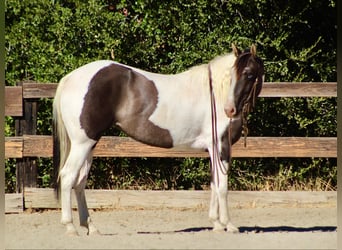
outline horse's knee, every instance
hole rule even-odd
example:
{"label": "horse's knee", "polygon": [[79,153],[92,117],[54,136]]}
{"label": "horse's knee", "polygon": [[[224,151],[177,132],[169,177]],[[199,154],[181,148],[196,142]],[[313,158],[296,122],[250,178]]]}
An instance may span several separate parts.
{"label": "horse's knee", "polygon": [[228,194],[228,190],[226,188],[222,187],[223,188],[219,188],[217,192],[218,192],[218,195],[219,199],[226,199]]}
{"label": "horse's knee", "polygon": [[227,196],[228,190],[228,188],[227,183],[223,180],[224,181],[220,181],[218,185],[215,187],[216,195],[217,195],[219,199],[225,196]]}
{"label": "horse's knee", "polygon": [[63,174],[61,170],[60,179],[60,183],[61,191],[63,192],[67,192],[71,191],[72,187],[73,187],[75,182],[76,176],[68,174]]}

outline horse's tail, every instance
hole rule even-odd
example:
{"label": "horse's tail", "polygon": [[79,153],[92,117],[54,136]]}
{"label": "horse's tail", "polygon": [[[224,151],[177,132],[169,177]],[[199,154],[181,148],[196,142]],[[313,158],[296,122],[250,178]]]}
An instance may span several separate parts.
{"label": "horse's tail", "polygon": [[63,167],[68,156],[70,151],[70,140],[67,133],[61,114],[60,105],[61,107],[61,93],[69,75],[67,75],[61,79],[58,85],[53,103],[53,157],[54,179],[54,187],[57,199],[59,198],[60,190],[59,179],[59,175],[60,171]]}

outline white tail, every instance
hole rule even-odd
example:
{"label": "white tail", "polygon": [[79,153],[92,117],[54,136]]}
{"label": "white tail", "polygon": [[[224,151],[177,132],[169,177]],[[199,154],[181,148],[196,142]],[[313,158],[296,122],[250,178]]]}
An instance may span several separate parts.
{"label": "white tail", "polygon": [[54,124],[53,135],[54,139],[53,156],[54,166],[55,170],[56,186],[57,187],[59,179],[59,172],[63,167],[68,156],[70,151],[70,140],[67,133],[61,114],[60,107],[60,103],[61,93],[65,83],[69,75],[67,75],[61,79],[58,85],[53,103],[53,126]]}

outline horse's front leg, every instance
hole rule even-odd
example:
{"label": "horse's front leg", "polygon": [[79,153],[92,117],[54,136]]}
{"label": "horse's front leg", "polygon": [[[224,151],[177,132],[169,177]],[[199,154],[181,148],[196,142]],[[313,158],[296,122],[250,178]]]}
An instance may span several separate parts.
{"label": "horse's front leg", "polygon": [[213,224],[214,225],[213,230],[216,231],[220,231],[224,230],[225,227],[222,223],[221,225],[219,214],[219,202],[217,193],[217,189],[215,181],[211,181],[211,197],[209,211],[209,217]]}
{"label": "horse's front leg", "polygon": [[[226,225],[222,222],[221,214],[222,214],[220,210],[222,209],[220,203],[223,200],[218,198],[222,195],[220,195],[219,188],[219,183],[223,180],[219,181],[217,161],[214,158],[213,152],[211,147],[209,147],[208,150],[210,156],[211,166],[211,197],[209,211],[209,218],[212,222],[214,227],[213,228],[214,231],[221,231],[225,229]],[[223,221],[225,221],[224,217]]]}
{"label": "horse's front leg", "polygon": [[[227,232],[231,232],[235,233],[239,231],[238,228],[233,225],[230,218],[228,207],[228,171],[224,172],[217,168],[217,176],[216,180],[218,181],[216,190],[218,199],[219,220],[221,225],[225,228],[226,228]],[[228,170],[228,163],[224,161],[222,162],[221,162],[225,167],[226,170]],[[219,226],[216,230],[220,230]]]}

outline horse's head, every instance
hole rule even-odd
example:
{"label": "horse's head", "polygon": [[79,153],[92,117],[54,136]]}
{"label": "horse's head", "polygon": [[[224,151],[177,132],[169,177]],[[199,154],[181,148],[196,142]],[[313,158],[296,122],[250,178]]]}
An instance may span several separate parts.
{"label": "horse's head", "polygon": [[242,112],[249,112],[254,105],[255,104],[255,100],[261,91],[264,77],[264,67],[263,62],[256,54],[256,48],[253,44],[250,49],[248,49],[242,52],[232,44],[233,51],[236,57],[236,61],[232,69],[232,78],[228,96],[228,100],[224,107],[226,115],[230,118],[232,118],[240,116]]}

